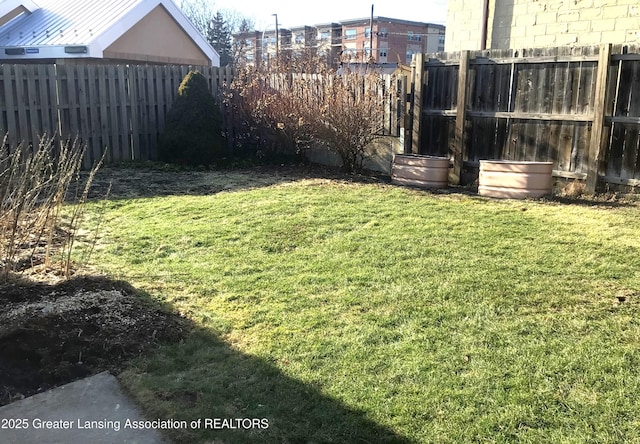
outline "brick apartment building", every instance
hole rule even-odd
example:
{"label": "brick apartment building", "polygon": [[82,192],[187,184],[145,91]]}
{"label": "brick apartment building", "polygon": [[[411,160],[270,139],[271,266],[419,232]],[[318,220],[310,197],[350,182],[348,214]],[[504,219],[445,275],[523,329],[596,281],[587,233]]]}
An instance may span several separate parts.
{"label": "brick apartment building", "polygon": [[[370,18],[348,20],[337,23],[329,23],[312,26],[303,26],[286,29],[279,29],[279,38],[277,49],[283,54],[297,55],[306,50],[311,50],[324,57],[329,64],[337,65],[341,61],[356,63],[366,63],[372,59],[379,64],[410,64],[413,54],[420,53],[444,51],[445,26],[441,25],[403,20],[385,17],[374,17],[372,22]],[[242,43],[242,57],[244,62],[251,64],[258,64],[272,59],[276,54],[276,39],[275,30],[233,35],[235,40]]]}
{"label": "brick apartment building", "polygon": [[401,20],[384,17],[375,17],[372,26],[369,19],[356,19],[342,22],[342,35],[343,57],[350,61],[366,63],[372,56],[376,63],[387,63],[410,64],[413,54],[422,53],[444,51],[444,41],[445,27],[441,25]]}

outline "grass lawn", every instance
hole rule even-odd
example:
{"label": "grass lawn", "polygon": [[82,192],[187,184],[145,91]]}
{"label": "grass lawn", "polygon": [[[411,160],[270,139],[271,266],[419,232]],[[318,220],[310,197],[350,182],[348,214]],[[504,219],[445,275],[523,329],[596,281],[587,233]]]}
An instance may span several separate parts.
{"label": "grass lawn", "polygon": [[[436,194],[379,183],[317,178],[261,181],[250,171],[234,174],[234,187],[212,194],[115,198],[106,204],[102,234],[91,260],[93,267],[129,282],[190,318],[196,329],[182,344],[168,345],[134,363],[120,378],[152,417],[191,421],[201,418],[267,418],[269,427],[261,430],[191,428],[168,434],[178,442],[318,442],[372,443],[385,442],[458,443],[468,442],[603,443],[640,442],[640,207],[636,204],[585,204],[503,201],[456,194]],[[218,180],[222,173],[202,173]]]}

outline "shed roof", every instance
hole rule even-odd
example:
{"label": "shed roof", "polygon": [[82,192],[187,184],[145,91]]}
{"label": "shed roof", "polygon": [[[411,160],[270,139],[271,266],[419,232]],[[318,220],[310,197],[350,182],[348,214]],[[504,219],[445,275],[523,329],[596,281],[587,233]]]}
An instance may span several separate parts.
{"label": "shed roof", "polygon": [[[170,0],[34,0],[0,0],[0,20],[4,11],[8,13],[21,6],[25,8],[24,12],[0,27],[0,48],[24,47],[32,50],[25,53],[25,58],[47,58],[56,53],[52,58],[75,57],[102,58],[104,50],[159,5],[167,11],[197,46],[207,55],[214,65],[219,65],[219,55],[196,29],[177,6]],[[65,52],[64,47],[71,46],[87,46],[87,53],[73,53]],[[4,51],[0,50],[0,58],[7,58]]]}
{"label": "shed roof", "polygon": [[30,0],[0,0],[0,26],[10,20],[17,15],[23,12],[31,12],[38,8],[38,6]]}

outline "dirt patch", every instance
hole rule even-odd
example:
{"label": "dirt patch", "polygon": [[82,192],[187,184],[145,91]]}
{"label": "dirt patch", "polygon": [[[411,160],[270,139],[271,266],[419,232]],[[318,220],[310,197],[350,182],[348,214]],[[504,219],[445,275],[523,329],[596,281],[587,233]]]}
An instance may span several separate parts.
{"label": "dirt patch", "polygon": [[188,323],[177,315],[161,309],[152,303],[142,294],[126,283],[102,278],[75,278],[57,285],[38,284],[21,281],[0,285],[0,405],[106,370],[118,373],[128,361],[162,342],[180,340],[188,329]]}

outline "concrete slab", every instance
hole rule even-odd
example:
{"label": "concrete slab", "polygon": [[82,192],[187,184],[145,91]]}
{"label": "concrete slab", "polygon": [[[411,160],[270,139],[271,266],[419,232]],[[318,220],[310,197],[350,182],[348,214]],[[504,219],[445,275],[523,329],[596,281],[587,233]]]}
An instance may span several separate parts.
{"label": "concrete slab", "polygon": [[132,444],[159,444],[165,442],[157,429],[158,424],[151,422],[144,423],[145,419],[137,408],[125,395],[115,377],[105,372],[91,377],[68,384],[5,406],[0,407],[0,443],[23,444],[37,443],[50,444],[78,444],[82,443],[105,444],[125,443]]}

